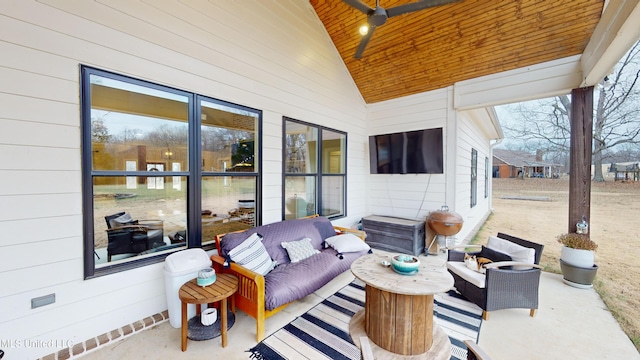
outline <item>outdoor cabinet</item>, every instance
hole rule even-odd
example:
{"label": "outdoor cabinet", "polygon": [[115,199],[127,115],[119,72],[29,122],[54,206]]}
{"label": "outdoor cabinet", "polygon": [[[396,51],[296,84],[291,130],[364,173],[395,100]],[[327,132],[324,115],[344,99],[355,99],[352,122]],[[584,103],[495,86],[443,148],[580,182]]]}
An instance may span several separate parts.
{"label": "outdoor cabinet", "polygon": [[362,218],[362,226],[367,235],[366,241],[371,247],[392,252],[396,252],[410,254],[416,256],[420,255],[424,251],[425,237],[425,220],[415,220],[386,216],[373,215]]}

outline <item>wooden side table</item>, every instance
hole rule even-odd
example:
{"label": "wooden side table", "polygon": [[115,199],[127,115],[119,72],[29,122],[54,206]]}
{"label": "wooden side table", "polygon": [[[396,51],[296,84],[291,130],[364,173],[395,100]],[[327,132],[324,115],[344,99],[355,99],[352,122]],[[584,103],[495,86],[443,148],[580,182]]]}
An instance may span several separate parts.
{"label": "wooden side table", "polygon": [[[238,287],[238,279],[234,275],[228,274],[217,274],[216,281],[212,284],[205,287],[199,286],[195,278],[183,285],[179,291],[179,297],[181,301],[181,305],[182,325],[181,329],[182,333],[182,351],[186,351],[187,345],[188,324],[187,313],[187,304],[196,304],[196,312],[201,313],[201,304],[209,304],[220,301],[221,304],[219,313],[220,317],[222,347],[226,347],[227,343],[227,299],[237,291]],[[232,297],[232,311],[235,312],[235,305]]]}
{"label": "wooden side table", "polygon": [[396,358],[396,354],[431,359],[449,359],[451,355],[451,345],[447,336],[433,321],[433,299],[435,293],[448,291],[454,284],[453,277],[444,269],[430,270],[428,265],[422,262],[418,273],[412,276],[401,275],[381,265],[381,261],[391,259],[387,256],[375,253],[360,257],[350,266],[354,276],[365,283],[365,309],[355,314],[350,323],[350,334],[357,346],[360,336],[367,336],[373,343],[374,355],[378,347],[386,352],[378,353],[376,359],[387,359]]}

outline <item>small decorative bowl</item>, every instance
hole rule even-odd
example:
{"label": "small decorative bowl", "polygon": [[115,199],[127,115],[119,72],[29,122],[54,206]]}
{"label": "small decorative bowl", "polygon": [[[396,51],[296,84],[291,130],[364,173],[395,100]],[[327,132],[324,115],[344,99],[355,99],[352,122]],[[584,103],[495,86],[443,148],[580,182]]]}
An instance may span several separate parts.
{"label": "small decorative bowl", "polygon": [[198,272],[197,281],[196,280],[197,285],[204,287],[213,284],[216,280],[216,274],[213,268],[207,268],[203,269]]}
{"label": "small decorative bowl", "polygon": [[411,255],[406,255],[402,254],[400,255],[396,255],[391,258],[391,264],[394,270],[399,273],[404,274],[412,274],[417,272],[419,268],[420,264],[420,260],[416,257]]}

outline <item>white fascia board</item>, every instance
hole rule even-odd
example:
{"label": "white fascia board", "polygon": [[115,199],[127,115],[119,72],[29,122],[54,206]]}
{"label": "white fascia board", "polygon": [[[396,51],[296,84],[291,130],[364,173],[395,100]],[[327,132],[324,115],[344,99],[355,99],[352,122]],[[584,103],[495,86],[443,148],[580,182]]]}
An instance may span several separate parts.
{"label": "white fascia board", "polygon": [[496,140],[504,138],[504,135],[494,108],[492,107],[488,107],[484,108],[461,111],[483,131],[484,135],[487,139]]}
{"label": "white fascia board", "polygon": [[605,76],[609,74],[618,62],[640,37],[640,0],[609,0],[600,20],[590,40],[585,49],[581,62],[581,68],[584,76],[581,87],[593,86],[600,82]]}
{"label": "white fascia board", "polygon": [[465,110],[499,105],[549,97],[568,93],[573,89],[580,86],[582,79],[580,64],[581,54],[573,56],[481,77],[454,83],[454,107],[458,110]]}

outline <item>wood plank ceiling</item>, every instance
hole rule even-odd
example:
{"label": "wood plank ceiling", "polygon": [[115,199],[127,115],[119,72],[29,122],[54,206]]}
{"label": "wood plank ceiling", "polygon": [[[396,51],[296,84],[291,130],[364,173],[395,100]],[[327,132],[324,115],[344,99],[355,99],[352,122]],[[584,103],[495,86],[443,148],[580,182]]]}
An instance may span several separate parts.
{"label": "wood plank ceiling", "polygon": [[[353,59],[361,38],[357,28],[366,23],[366,15],[338,0],[309,0],[328,32],[366,102],[373,103],[445,87],[459,81],[514,69],[583,53],[602,12],[605,0],[467,0],[389,18],[386,24],[377,27],[361,59]],[[416,0],[380,0],[380,5],[386,9]],[[375,0],[362,0],[371,7],[375,7]]]}

